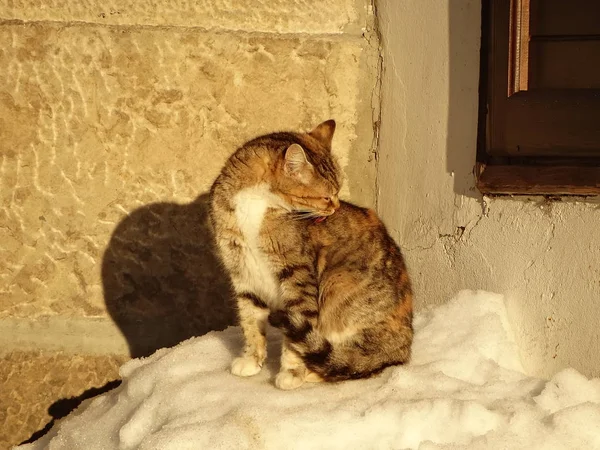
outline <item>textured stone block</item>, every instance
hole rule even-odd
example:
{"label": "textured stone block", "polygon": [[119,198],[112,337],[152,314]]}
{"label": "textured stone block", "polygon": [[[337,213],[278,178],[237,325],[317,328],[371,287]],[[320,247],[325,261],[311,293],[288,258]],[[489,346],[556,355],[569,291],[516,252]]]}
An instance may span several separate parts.
{"label": "textured stone block", "polygon": [[114,0],[11,0],[0,3],[0,18],[30,21],[38,20],[130,25],[156,25],[198,27],[206,29],[225,29],[272,33],[333,33],[352,32],[359,33],[364,26],[368,3],[364,0],[250,0],[232,2],[228,0],[200,0],[190,1],[168,0],[164,1],[140,0],[125,2]]}
{"label": "textured stone block", "polygon": [[[374,183],[368,168],[372,142],[370,82],[373,69],[366,66],[370,51],[362,38],[316,38],[294,37],[265,39],[264,35],[204,33],[193,29],[129,28],[36,23],[26,24],[4,23],[0,31],[0,143],[0,317],[32,319],[45,316],[103,318],[110,314],[129,336],[137,336],[139,354],[213,328],[222,328],[232,321],[227,282],[214,257],[206,215],[206,192],[228,155],[249,138],[278,129],[308,129],[323,119],[336,118],[339,125],[334,144],[343,166],[354,164],[364,178],[356,177],[347,184],[350,196],[359,200],[370,199]],[[152,329],[169,330],[173,338],[153,342]]]}
{"label": "textured stone block", "polygon": [[0,448],[5,449],[22,442],[41,430],[53,419],[61,417],[77,406],[80,401],[98,393],[99,388],[118,378],[118,368],[125,361],[124,357],[71,355],[59,353],[22,352],[11,352],[0,357]]}

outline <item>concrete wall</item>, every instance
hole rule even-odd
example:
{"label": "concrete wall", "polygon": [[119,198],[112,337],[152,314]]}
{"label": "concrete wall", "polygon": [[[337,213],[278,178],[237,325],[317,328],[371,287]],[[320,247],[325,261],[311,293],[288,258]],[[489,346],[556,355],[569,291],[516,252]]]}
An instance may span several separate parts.
{"label": "concrete wall", "polygon": [[594,200],[570,199],[550,203],[540,197],[520,198],[482,198],[474,187],[472,168],[475,163],[480,31],[480,0],[378,0],[377,7],[384,50],[384,62],[378,179],[380,212],[404,250],[414,281],[418,306],[443,303],[460,289],[486,289],[507,295],[510,315],[526,369],[536,375],[549,376],[561,367],[572,366],[589,376],[600,376],[600,334],[598,330],[600,315],[600,208]]}
{"label": "concrete wall", "polygon": [[231,322],[232,314],[225,302],[228,295],[226,277],[216,266],[206,221],[206,193],[228,155],[240,144],[257,135],[282,129],[305,130],[328,118],[336,118],[339,127],[333,145],[347,173],[346,196],[365,205],[375,204],[374,121],[378,119],[377,101],[378,42],[372,28],[372,8],[368,0],[294,0],[234,2],[211,0],[188,2],[128,2],[60,0],[22,0],[0,4],[0,232],[0,345],[4,348],[51,348],[104,353],[134,351],[137,355]]}

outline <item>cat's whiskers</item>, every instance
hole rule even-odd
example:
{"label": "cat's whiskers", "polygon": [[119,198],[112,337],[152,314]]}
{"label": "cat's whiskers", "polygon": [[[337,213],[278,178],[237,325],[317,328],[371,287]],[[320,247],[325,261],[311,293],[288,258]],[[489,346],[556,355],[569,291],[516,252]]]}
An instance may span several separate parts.
{"label": "cat's whiskers", "polygon": [[292,219],[295,220],[302,220],[316,218],[322,217],[322,214],[319,213],[315,211],[293,211],[292,214]]}

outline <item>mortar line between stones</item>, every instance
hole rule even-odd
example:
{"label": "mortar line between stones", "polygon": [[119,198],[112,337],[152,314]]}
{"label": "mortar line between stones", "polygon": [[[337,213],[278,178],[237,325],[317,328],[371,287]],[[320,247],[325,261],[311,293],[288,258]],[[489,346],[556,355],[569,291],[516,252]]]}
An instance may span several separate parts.
{"label": "mortar line between stones", "polygon": [[199,26],[177,25],[129,24],[121,24],[80,21],[36,20],[8,19],[0,17],[0,26],[17,26],[38,24],[52,26],[60,26],[72,28],[79,27],[90,27],[123,29],[144,30],[148,31],[157,30],[184,31],[211,34],[233,34],[244,35],[250,37],[261,37],[275,39],[306,38],[317,39],[342,40],[352,40],[361,41],[365,40],[363,32],[316,33],[304,32],[291,32],[279,31],[275,32],[259,31],[251,31],[243,29],[213,27],[209,28]]}
{"label": "mortar line between stones", "polygon": [[52,317],[30,318],[0,318],[0,353],[6,353],[12,351],[27,351],[31,350],[50,351],[62,351],[68,353],[103,354],[129,354],[126,338],[110,318],[104,317],[75,317],[53,316]]}

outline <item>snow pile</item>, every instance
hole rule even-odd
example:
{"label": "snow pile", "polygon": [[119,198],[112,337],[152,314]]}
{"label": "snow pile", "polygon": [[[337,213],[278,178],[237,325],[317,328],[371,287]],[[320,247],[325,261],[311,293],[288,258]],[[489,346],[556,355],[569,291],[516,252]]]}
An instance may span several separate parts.
{"label": "snow pile", "polygon": [[270,357],[261,374],[251,378],[238,378],[228,373],[229,364],[241,347],[240,329],[234,328],[189,340],[171,349],[163,349],[147,359],[132,360],[120,368],[124,383],[115,390],[89,401],[59,424],[46,437],[19,449],[174,449],[390,449],[600,449],[600,379],[589,380],[572,369],[563,370],[548,382],[523,375],[517,350],[510,333],[502,296],[483,292],[464,291],[447,304],[415,318],[414,358],[409,366],[389,368],[376,378],[335,384],[307,384],[295,391],[280,391],[273,386],[273,379],[278,369],[278,339],[275,331],[271,332]]}

